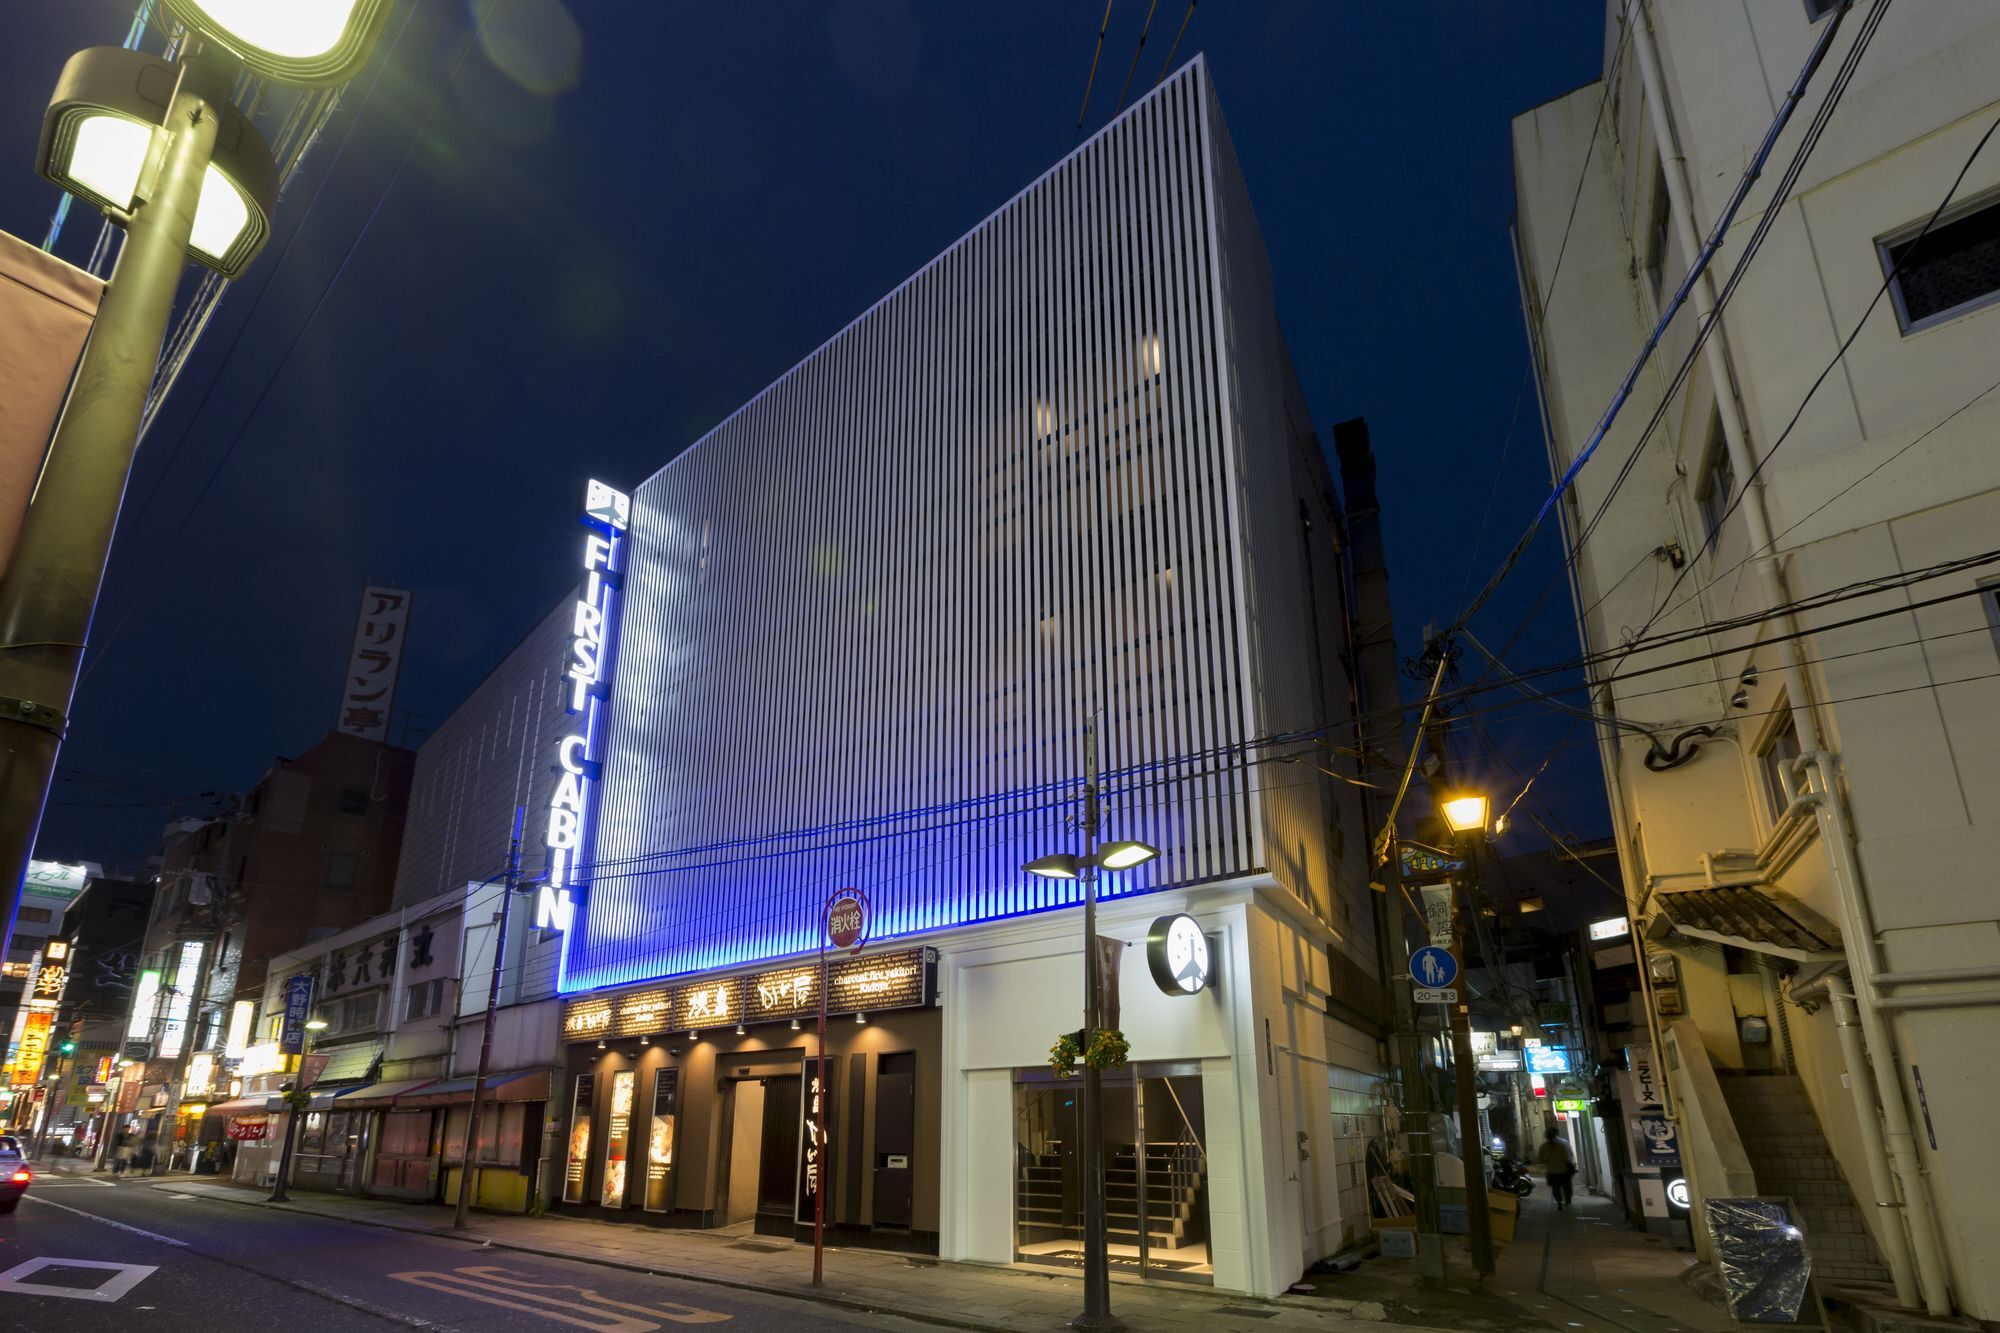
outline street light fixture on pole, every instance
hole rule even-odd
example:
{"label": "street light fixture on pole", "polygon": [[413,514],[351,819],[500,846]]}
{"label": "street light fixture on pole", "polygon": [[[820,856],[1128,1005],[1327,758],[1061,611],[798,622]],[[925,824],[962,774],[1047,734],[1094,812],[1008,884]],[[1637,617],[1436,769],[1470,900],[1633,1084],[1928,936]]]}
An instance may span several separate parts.
{"label": "street light fixture on pole", "polygon": [[270,151],[228,97],[241,65],[275,81],[324,86],[350,77],[371,52],[392,0],[171,0],[170,9],[190,28],[178,63],[119,48],[88,49],[68,61],[45,117],[37,170],[66,190],[100,207],[126,234],[0,586],[0,879],[7,883],[7,935],[65,730],[146,402],[183,270],[190,257],[232,278],[251,262],[268,237],[279,175]]}
{"label": "street light fixture on pole", "polygon": [[[1483,1277],[1495,1273],[1495,1260],[1485,1176],[1485,1152],[1478,1133],[1476,1065],[1471,1046],[1468,992],[1449,1006],[1456,1096],[1467,1205],[1468,1233],[1474,1270]],[[1468,886],[1476,875],[1477,844],[1486,834],[1490,804],[1484,793],[1461,792],[1438,802],[1439,810],[1463,855],[1464,877]],[[1466,910],[1477,910],[1469,900],[1463,909],[1453,904],[1453,949],[1464,967]]]}
{"label": "street light fixture on pole", "polygon": [[[1083,854],[1055,853],[1028,863],[1022,869],[1042,877],[1081,881],[1084,889],[1085,1020],[1082,1048],[1090,1051],[1103,1014],[1102,977],[1096,931],[1096,878],[1098,870],[1125,870],[1157,858],[1158,849],[1142,842],[1122,841],[1096,846],[1099,819],[1095,719],[1085,724],[1085,763],[1084,810],[1080,823],[1085,842]],[[1110,1313],[1102,1113],[1101,1071],[1085,1057],[1080,1105],[1084,1216],[1084,1312],[1071,1321],[1071,1328],[1109,1331],[1123,1326]]]}
{"label": "street light fixture on pole", "polygon": [[468,1112],[459,1191],[455,1209],[453,1228],[462,1230],[467,1227],[477,1171],[478,1134],[481,1117],[481,1104],[490,1070],[493,1035],[501,985],[511,901],[519,886],[525,807],[518,807],[511,834],[508,864],[505,874],[478,1060],[471,1104]]}
{"label": "street light fixture on pole", "polygon": [[282,1095],[288,1106],[285,1131],[275,1185],[268,1202],[287,1202],[290,1169],[297,1137],[299,1120],[306,1112],[311,1100],[310,1090],[300,1086],[315,1036],[328,1027],[328,1020],[314,1016],[303,1024],[306,1034],[301,1044],[299,1077],[283,1089]]}

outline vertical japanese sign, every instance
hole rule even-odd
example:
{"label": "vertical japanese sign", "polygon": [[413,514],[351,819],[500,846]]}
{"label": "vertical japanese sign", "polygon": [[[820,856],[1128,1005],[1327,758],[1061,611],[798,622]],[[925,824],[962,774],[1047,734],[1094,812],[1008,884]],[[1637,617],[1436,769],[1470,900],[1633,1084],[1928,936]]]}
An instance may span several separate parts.
{"label": "vertical japanese sign", "polygon": [[647,1211],[666,1212],[672,1209],[671,1184],[675,1138],[679,1069],[671,1067],[662,1067],[655,1071],[652,1115],[648,1137],[644,1207]]}
{"label": "vertical japanese sign", "polygon": [[594,793],[602,762],[604,704],[609,692],[616,638],[616,596],[623,568],[623,549],[630,518],[630,497],[593,479],[588,483],[581,520],[588,530],[582,550],[583,587],[573,607],[570,647],[563,673],[568,683],[567,711],[578,720],[557,744],[557,782],[547,810],[545,880],[538,893],[535,922],[538,929],[567,931],[573,923],[576,901],[588,883]]}
{"label": "vertical japanese sign", "polygon": [[582,1203],[586,1199],[585,1182],[591,1137],[591,1127],[595,1082],[593,1074],[576,1075],[574,1087],[565,1171],[563,1200],[568,1203]]}
{"label": "vertical japanese sign", "polygon": [[305,1025],[310,1013],[314,987],[313,975],[301,973],[288,978],[285,985],[284,1009],[279,1046],[280,1052],[286,1056],[302,1053],[306,1032]]}
{"label": "vertical japanese sign", "polygon": [[797,1220],[802,1224],[814,1224],[817,1234],[823,1227],[824,1212],[820,1192],[825,1182],[826,1163],[824,1150],[826,1141],[825,1093],[819,1075],[813,1071],[813,1062],[809,1062],[804,1093],[805,1099],[800,1166],[801,1170]]}
{"label": "vertical japanese sign", "polygon": [[18,1088],[32,1086],[39,1076],[42,1064],[47,1054],[54,1017],[53,1013],[42,1009],[27,1013],[11,1075],[11,1085]]}
{"label": "vertical japanese sign", "polygon": [[363,593],[336,730],[364,740],[385,741],[408,625],[412,593],[405,590],[369,587]]}
{"label": "vertical japanese sign", "polygon": [[606,1140],[606,1153],[600,1201],[603,1207],[618,1208],[624,1207],[628,1176],[631,1121],[636,1097],[636,1071],[627,1069],[613,1073]]}

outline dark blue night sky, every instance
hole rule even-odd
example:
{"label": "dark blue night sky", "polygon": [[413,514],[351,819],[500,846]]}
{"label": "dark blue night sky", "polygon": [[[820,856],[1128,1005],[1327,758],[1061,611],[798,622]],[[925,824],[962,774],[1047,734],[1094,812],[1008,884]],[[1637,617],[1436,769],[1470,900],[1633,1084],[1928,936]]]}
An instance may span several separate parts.
{"label": "dark blue night sky", "polygon": [[[391,17],[385,75],[363,107],[364,73],[281,205],[275,242],[230,296],[139,458],[63,765],[144,790],[59,781],[38,854],[130,863],[150,851],[171,795],[242,789],[277,755],[305,749],[332,725],[360,588],[371,580],[417,591],[400,696],[416,744],[574,581],[575,504],[587,474],[635,485],[1068,152],[1103,7],[1094,1],[918,4],[857,0],[736,5],[499,0],[481,40],[446,81],[488,1],[426,0]],[[1511,116],[1598,77],[1604,6],[1591,0],[1208,3],[1196,7],[1175,62],[1206,53],[1270,251],[1282,319],[1323,440],[1336,420],[1366,415],[1380,461],[1392,578],[1407,650],[1496,565],[1549,486],[1509,252]],[[34,147],[48,91],[69,52],[124,36],[129,0],[62,0],[14,17],[0,90],[0,228],[39,242],[57,194],[34,175]],[[1566,741],[1534,792],[1552,818],[1584,834],[1607,826],[1588,729],[1516,708],[1487,719],[1493,739],[1525,775]],[[1108,120],[1151,0],[1116,0],[1086,128]],[[1490,645],[1505,640],[1556,571],[1549,533],[1474,627]],[[1562,660],[1578,652],[1566,589],[1558,586],[1511,655],[1517,667]],[[1131,95],[1153,83],[1187,6],[1160,0]],[[276,381],[270,375],[371,213],[369,228]],[[1476,739],[1469,750],[1504,802],[1521,783]],[[97,220],[77,211],[59,253],[81,263]],[[1497,493],[1482,550],[1469,559],[1498,467]],[[222,353],[269,284],[232,357]],[[408,168],[383,191],[422,125]]]}

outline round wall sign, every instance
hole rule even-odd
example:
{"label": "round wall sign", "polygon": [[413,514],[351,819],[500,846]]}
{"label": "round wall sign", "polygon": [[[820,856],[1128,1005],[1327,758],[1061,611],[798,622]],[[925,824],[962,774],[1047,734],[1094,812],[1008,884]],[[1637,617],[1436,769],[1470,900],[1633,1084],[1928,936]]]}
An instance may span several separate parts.
{"label": "round wall sign", "polygon": [[1206,934],[1194,918],[1183,912],[1159,917],[1149,929],[1147,948],[1149,966],[1153,978],[1162,991],[1170,995],[1196,994],[1206,988],[1211,981],[1211,957]]}
{"label": "round wall sign", "polygon": [[837,949],[859,949],[865,933],[865,907],[862,899],[850,893],[836,898],[827,906],[827,930],[830,943]]}

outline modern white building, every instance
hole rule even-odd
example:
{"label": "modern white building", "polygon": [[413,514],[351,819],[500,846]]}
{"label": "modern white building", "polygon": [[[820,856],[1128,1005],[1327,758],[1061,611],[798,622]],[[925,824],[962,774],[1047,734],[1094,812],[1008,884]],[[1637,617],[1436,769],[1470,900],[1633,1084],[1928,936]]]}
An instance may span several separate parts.
{"label": "modern white building", "polygon": [[[1690,0],[1607,0],[1604,78],[1514,121],[1521,285],[1546,413],[1553,473],[1575,466],[1619,383],[1717,221],[1814,46],[1833,29],[1824,59],[1715,257],[1561,507],[1583,644],[1590,653],[1601,748],[1667,1094],[1702,1237],[1705,1198],[1790,1193],[1823,1277],[1839,1285],[1881,1281],[1900,1305],[2000,1319],[2000,1271],[1987,1260],[2000,1217],[2000,1155],[1992,1147],[2000,969],[2000,660],[1996,660],[2000,436],[2000,149],[1974,150],[2000,113],[2000,12],[1970,0],[1894,6],[1803,0],[1725,6]],[[1875,30],[1789,192],[1776,196],[1856,42]],[[1733,283],[1713,336],[1697,352],[1694,331]]]}
{"label": "modern white building", "polygon": [[[1362,1137],[1338,1130],[1378,1107],[1380,967],[1354,764],[1361,650],[1394,655],[1381,626],[1354,633],[1340,503],[1278,329],[1266,256],[1204,64],[1194,61],[625,497],[593,485],[578,604],[538,683],[505,687],[543,738],[520,783],[552,883],[537,916],[561,935],[565,1037],[563,1211],[799,1236],[823,1182],[828,1222],[843,1239],[979,1262],[1079,1262],[1076,1082],[1050,1072],[1050,1047],[1083,1023],[1080,886],[1025,874],[1025,861],[1079,847],[1086,719],[1100,735],[1106,837],[1154,843],[1158,861],[1102,880],[1101,935],[1126,945],[1116,971],[1131,1064],[1107,1076],[1106,1152],[1115,1261],[1143,1276],[1272,1294],[1370,1229]],[[812,965],[828,895],[846,888],[868,898],[868,946],[831,971],[827,1153],[806,1123],[818,982]],[[1166,993],[1149,974],[1147,937],[1157,919],[1184,911],[1207,935],[1215,966],[1200,993]],[[426,748],[412,814],[426,808]],[[480,852],[499,843],[487,809]]]}

